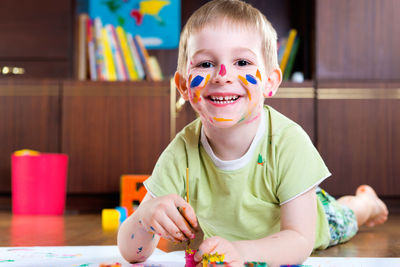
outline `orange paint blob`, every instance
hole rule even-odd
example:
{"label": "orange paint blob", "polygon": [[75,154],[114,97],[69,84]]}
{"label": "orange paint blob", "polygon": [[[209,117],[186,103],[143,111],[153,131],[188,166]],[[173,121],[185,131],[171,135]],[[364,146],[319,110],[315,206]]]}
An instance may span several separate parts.
{"label": "orange paint blob", "polygon": [[214,120],[219,122],[228,121],[232,121],[232,119],[218,118],[214,117]]}
{"label": "orange paint blob", "polygon": [[260,81],[262,81],[261,74],[259,70],[257,68],[256,77],[259,78]]}

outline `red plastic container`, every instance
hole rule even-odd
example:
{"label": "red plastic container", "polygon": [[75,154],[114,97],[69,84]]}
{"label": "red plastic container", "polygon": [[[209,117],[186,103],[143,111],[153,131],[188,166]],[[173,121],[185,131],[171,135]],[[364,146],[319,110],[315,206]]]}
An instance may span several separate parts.
{"label": "red plastic container", "polygon": [[42,153],[38,155],[26,155],[18,156],[14,154],[11,156],[12,166],[12,210],[13,214],[17,214],[34,215],[38,214],[47,215],[62,215],[65,207],[66,191],[66,182],[68,162],[68,156],[64,154]]}

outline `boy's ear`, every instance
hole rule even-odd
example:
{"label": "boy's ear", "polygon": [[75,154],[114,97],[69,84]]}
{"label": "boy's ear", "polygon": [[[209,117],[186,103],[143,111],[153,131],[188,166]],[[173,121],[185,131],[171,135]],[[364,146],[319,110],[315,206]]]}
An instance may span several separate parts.
{"label": "boy's ear", "polygon": [[182,97],[185,101],[189,100],[189,94],[187,86],[186,80],[179,72],[175,72],[174,79],[176,87],[180,93]]}
{"label": "boy's ear", "polygon": [[280,69],[281,68],[277,68],[273,70],[272,70],[267,78],[266,85],[264,88],[264,90],[263,94],[265,98],[272,97],[277,91],[282,81],[282,73]]}

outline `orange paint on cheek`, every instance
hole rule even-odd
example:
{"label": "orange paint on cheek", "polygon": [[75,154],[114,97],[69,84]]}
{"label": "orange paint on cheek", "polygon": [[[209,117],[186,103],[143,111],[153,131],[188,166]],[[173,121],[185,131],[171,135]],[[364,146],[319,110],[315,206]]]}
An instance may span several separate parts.
{"label": "orange paint on cheek", "polygon": [[261,82],[262,80],[262,79],[260,71],[257,69],[256,76]]}
{"label": "orange paint on cheek", "polygon": [[195,90],[193,100],[194,103],[200,102],[201,100],[200,94],[202,89],[206,86],[210,78],[210,74],[208,74],[205,79],[204,85],[200,87],[200,86]]}
{"label": "orange paint on cheek", "polygon": [[249,85],[249,81],[248,83],[247,79],[240,75],[238,75],[238,77],[246,86],[246,91],[248,95],[250,102],[251,100],[251,95],[247,87]]}
{"label": "orange paint on cheek", "polygon": [[248,81],[243,77],[244,76],[238,75],[238,78],[246,85],[248,85]]}

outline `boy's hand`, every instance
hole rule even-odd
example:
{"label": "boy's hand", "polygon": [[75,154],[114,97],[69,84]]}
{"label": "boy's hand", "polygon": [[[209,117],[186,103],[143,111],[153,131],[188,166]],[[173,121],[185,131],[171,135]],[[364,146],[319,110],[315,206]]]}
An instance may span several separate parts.
{"label": "boy's hand", "polygon": [[164,196],[150,199],[142,203],[142,205],[135,211],[140,213],[139,222],[148,232],[151,232],[171,241],[185,241],[189,239],[194,239],[194,232],[193,228],[197,228],[197,220],[193,208],[181,197],[174,194]]}
{"label": "boy's hand", "polygon": [[244,263],[239,253],[234,246],[233,243],[223,238],[218,236],[214,236],[203,241],[196,253],[194,258],[196,262],[201,262],[196,266],[202,266],[201,263],[203,254],[212,254],[216,253],[225,255],[224,262],[228,263],[232,267],[243,267]]}

